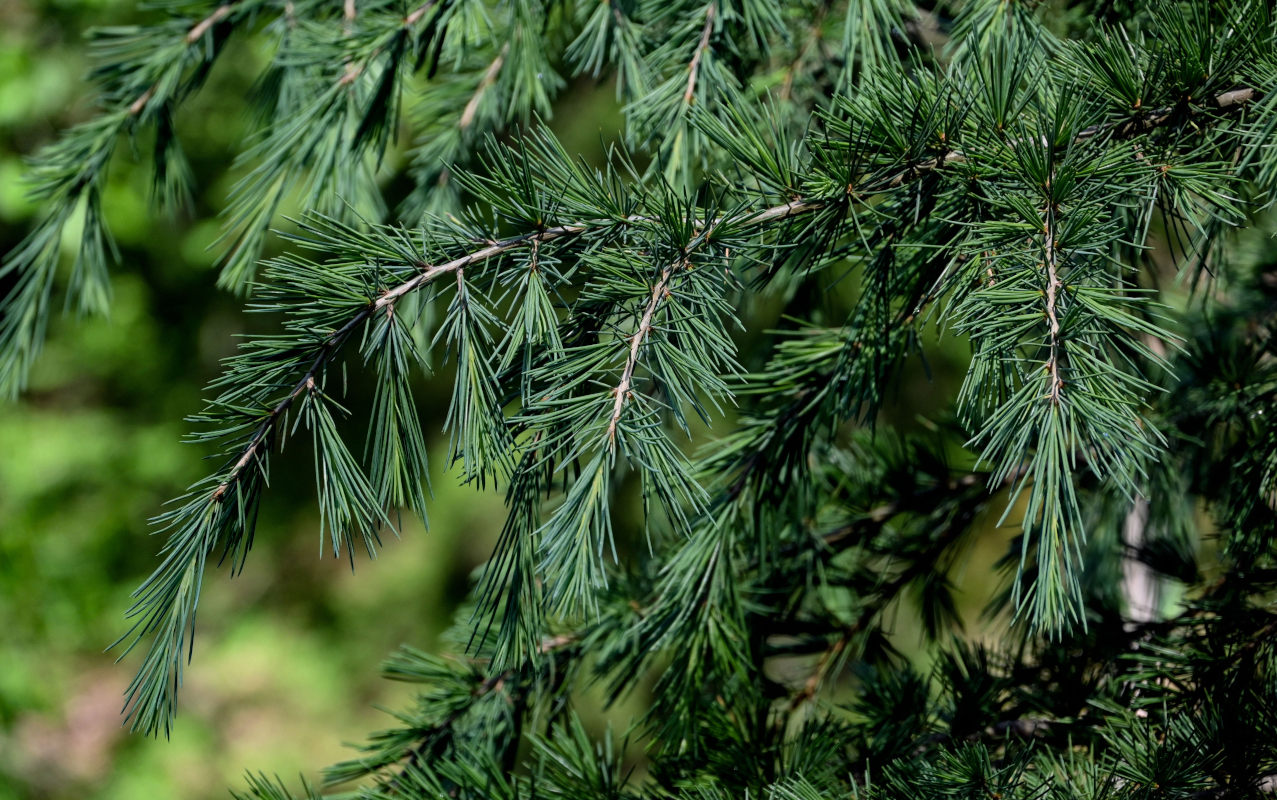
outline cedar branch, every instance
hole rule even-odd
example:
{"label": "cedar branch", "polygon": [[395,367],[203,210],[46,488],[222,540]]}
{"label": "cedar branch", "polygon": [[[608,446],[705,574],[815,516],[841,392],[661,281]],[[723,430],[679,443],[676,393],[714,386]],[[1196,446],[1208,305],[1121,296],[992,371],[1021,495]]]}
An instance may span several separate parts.
{"label": "cedar branch", "polygon": [[717,2],[711,2],[707,7],[704,26],[696,49],[688,68],[688,79],[683,101],[690,105],[694,100],[695,89],[698,78],[703,55],[708,50],[713,29],[713,25],[717,10]]}
{"label": "cedar branch", "polygon": [[1047,274],[1047,284],[1045,292],[1046,307],[1045,311],[1048,323],[1049,349],[1047,368],[1050,378],[1050,385],[1048,396],[1053,405],[1058,405],[1063,384],[1060,373],[1061,343],[1061,329],[1057,306],[1058,293],[1062,287],[1056,250],[1057,243],[1052,209],[1048,208],[1043,224],[1044,244],[1044,263]]}
{"label": "cedar branch", "polygon": [[[189,29],[184,36],[184,41],[187,47],[193,46],[200,41],[209,30],[218,23],[228,17],[239,0],[231,0],[219,6],[212,12]],[[156,81],[128,106],[129,115],[135,117],[142,113],[151,100],[156,94],[160,81]]]}
{"label": "cedar branch", "polygon": [[[650,299],[641,318],[637,329],[631,338],[629,354],[619,383],[613,391],[615,395],[614,403],[607,431],[609,449],[615,450],[616,431],[627,399],[630,395],[633,376],[637,365],[642,344],[650,333],[654,316],[659,305],[669,294],[668,287],[673,271],[673,266],[667,266],[662,272],[660,278],[653,288]],[[680,263],[687,269],[690,265],[686,258]]]}
{"label": "cedar branch", "polygon": [[459,274],[468,265],[481,262],[533,241],[547,241],[578,233],[586,229],[579,226],[564,226],[545,230],[538,234],[512,237],[495,243],[481,250],[437,266],[420,265],[423,272],[381,295],[377,300],[366,305],[340,328],[330,334],[321,342],[317,353],[306,372],[285,397],[276,404],[259,424],[224,479],[213,491],[212,499],[217,502],[241,475],[243,470],[259,453],[268,440],[277,422],[303,392],[314,386],[314,378],[327,361],[336,353],[358,326],[378,312],[390,313],[399,298],[445,274],[455,272]]}
{"label": "cedar branch", "polygon": [[[1076,144],[1107,134],[1119,139],[1128,139],[1172,123],[1183,115],[1196,116],[1214,111],[1234,112],[1259,99],[1262,94],[1259,90],[1249,87],[1242,87],[1218,94],[1198,107],[1192,107],[1182,110],[1177,107],[1166,107],[1117,123],[1105,123],[1090,126],[1079,131],[1072,142]],[[942,155],[917,163],[892,175],[884,184],[889,188],[896,188],[924,173],[933,171],[952,163],[965,162],[968,157],[963,150],[955,148]]]}
{"label": "cedar branch", "polygon": [[[402,758],[403,762],[399,772],[386,787],[392,791],[400,788],[400,779],[426,756],[439,737],[449,732],[452,726],[471,708],[468,704],[455,709],[439,723],[423,733],[421,741],[410,749]],[[470,693],[471,700],[477,700],[495,691],[501,691],[509,681],[517,676],[518,667],[512,667],[489,676],[478,683]],[[552,655],[577,642],[579,637],[575,634],[561,634],[543,639],[536,650],[539,655]]]}
{"label": "cedar branch", "polygon": [[477,113],[479,104],[487,90],[494,84],[501,69],[511,44],[507,41],[502,47],[498,54],[486,70],[476,90],[465,106],[457,127],[464,130],[472,124]]}
{"label": "cedar branch", "polygon": [[421,20],[425,15],[435,4],[435,0],[430,0],[419,7],[405,17],[403,24],[406,27],[411,27]]}

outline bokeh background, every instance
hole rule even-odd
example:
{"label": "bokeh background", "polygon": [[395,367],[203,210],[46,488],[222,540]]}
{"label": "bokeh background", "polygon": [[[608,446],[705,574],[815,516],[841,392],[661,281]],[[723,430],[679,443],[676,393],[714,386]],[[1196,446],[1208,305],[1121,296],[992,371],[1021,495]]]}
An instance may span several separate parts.
{"label": "bokeh background", "polygon": [[[277,458],[248,569],[231,581],[224,569],[207,575],[194,663],[187,671],[180,717],[171,741],[144,739],[121,728],[121,697],[136,664],[105,650],[123,631],[130,593],[153,568],[159,545],[146,522],[205,469],[198,446],[182,443],[186,415],[199,410],[203,388],[234,348],[236,334],[272,323],[242,314],[242,299],[215,289],[217,214],[236,178],[231,162],[245,132],[242,101],[265,55],[246,48],[219,61],[208,84],[178,117],[179,130],[195,171],[197,191],[192,212],[177,218],[158,215],[148,202],[149,174],[120,146],[104,205],[122,255],[110,318],[57,317],[28,391],[18,403],[0,407],[0,799],[225,798],[247,771],[314,778],[321,767],[350,755],[344,746],[391,722],[378,708],[404,704],[411,688],[378,679],[376,666],[401,643],[433,648],[498,533],[504,513],[500,496],[461,486],[439,471],[446,441],[433,441],[435,476],[429,530],[409,519],[376,561],[359,560],[353,575],[346,561],[320,557],[310,459],[301,443]],[[94,112],[83,33],[94,25],[145,23],[158,13],[137,10],[135,0],[0,0],[0,253],[18,243],[38,210],[25,197],[22,159]],[[570,151],[596,160],[621,123],[611,87],[580,81],[561,96],[552,124]],[[891,406],[897,422],[931,410],[953,395],[966,355],[960,343],[931,350],[929,365],[912,364]],[[991,531],[973,541],[960,600],[965,617],[979,630],[978,611],[995,587],[988,570],[1011,532]],[[423,380],[418,395],[436,432],[442,423],[449,382]],[[916,625],[904,613],[896,630],[896,646],[923,659]]]}

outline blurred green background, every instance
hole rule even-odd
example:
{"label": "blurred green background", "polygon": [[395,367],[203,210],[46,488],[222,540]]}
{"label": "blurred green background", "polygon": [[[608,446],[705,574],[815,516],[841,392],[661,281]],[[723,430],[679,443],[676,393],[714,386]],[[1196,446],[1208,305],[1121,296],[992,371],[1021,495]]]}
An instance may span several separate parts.
{"label": "blurred green background", "polygon": [[[443,477],[434,481],[430,533],[406,518],[400,541],[388,541],[378,561],[359,560],[354,576],[346,561],[320,557],[311,465],[303,446],[279,457],[248,569],[232,581],[224,570],[208,573],[194,664],[187,672],[179,724],[168,743],[127,734],[118,712],[136,659],[119,664],[105,648],[124,631],[129,594],[155,565],[159,545],[145,521],[205,470],[199,447],[182,443],[185,415],[198,411],[203,388],[246,326],[268,324],[243,318],[240,299],[215,289],[216,212],[234,180],[229,166],[244,130],[243,99],[257,65],[251,55],[221,60],[208,86],[178,119],[196,174],[196,208],[183,219],[164,218],[150,207],[147,169],[134,163],[126,143],[120,146],[104,204],[124,261],[114,274],[114,306],[110,319],[58,316],[29,390],[19,403],[0,406],[0,798],[226,798],[245,770],[314,777],[320,767],[350,755],[343,747],[391,721],[373,705],[399,706],[410,689],[378,679],[377,664],[402,642],[430,648],[465,591],[469,573],[487,555],[504,516],[499,495],[480,495]],[[83,32],[92,26],[155,20],[156,12],[138,12],[135,0],[3,0],[0,4],[0,251],[7,252],[22,238],[38,209],[25,199],[22,159],[94,111]],[[436,388],[423,397],[437,432],[445,396]]]}
{"label": "blurred green background", "polygon": [[[124,262],[115,272],[111,318],[57,317],[26,396],[0,412],[0,798],[226,798],[246,770],[314,778],[322,766],[349,756],[344,746],[391,722],[376,706],[399,707],[412,689],[378,679],[377,664],[402,642],[431,649],[464,595],[473,570],[489,553],[504,516],[499,494],[475,492],[440,474],[434,481],[429,532],[406,518],[400,541],[388,541],[377,561],[359,560],[353,576],[346,561],[321,558],[310,459],[301,441],[276,459],[248,570],[231,581],[223,569],[207,575],[194,662],[186,673],[182,711],[171,742],[144,739],[121,728],[120,705],[136,661],[119,664],[105,648],[124,631],[129,594],[154,567],[160,543],[145,521],[204,472],[203,451],[180,440],[189,428],[181,419],[200,408],[203,387],[234,348],[236,334],[271,321],[244,318],[241,299],[215,289],[217,214],[234,182],[231,160],[245,132],[243,98],[265,56],[246,47],[219,61],[209,83],[178,116],[179,131],[194,168],[197,190],[193,212],[177,219],[161,216],[149,206],[149,171],[120,146],[104,205]],[[157,14],[137,11],[135,0],[0,0],[0,251],[7,252],[22,238],[38,210],[25,197],[22,159],[94,112],[83,32],[94,25],[145,23]],[[595,159],[619,121],[611,88],[580,81],[561,97],[554,125],[569,150]],[[950,340],[927,369],[912,363],[892,406],[898,422],[943,405],[959,381],[966,347]],[[993,588],[986,569],[1004,548],[1006,531],[974,540],[964,571],[976,577],[961,603],[972,620]],[[440,379],[420,386],[428,431],[440,429],[449,382]],[[897,645],[917,654],[917,627],[906,613],[897,624]],[[439,438],[432,444],[436,474],[447,443]]]}

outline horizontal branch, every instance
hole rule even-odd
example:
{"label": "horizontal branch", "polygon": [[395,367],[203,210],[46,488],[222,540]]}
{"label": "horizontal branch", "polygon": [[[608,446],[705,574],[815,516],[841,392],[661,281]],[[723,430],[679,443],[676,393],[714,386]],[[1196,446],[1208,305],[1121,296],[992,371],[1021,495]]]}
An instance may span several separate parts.
{"label": "horizontal branch", "polygon": [[1235,111],[1261,97],[1261,92],[1255,88],[1243,87],[1222,93],[1211,98],[1204,108],[1196,108],[1180,106],[1170,106],[1157,109],[1118,124],[1104,124],[1094,125],[1084,129],[1076,136],[1076,141],[1082,141],[1110,131],[1122,138],[1127,138],[1169,123],[1183,110],[1192,117],[1210,111]]}
{"label": "horizontal branch", "polygon": [[875,591],[873,600],[864,605],[854,621],[842,627],[837,638],[822,654],[814,671],[790,700],[788,710],[791,714],[805,703],[813,699],[827,679],[833,664],[858,635],[869,629],[875,620],[900,594],[911,582],[933,567],[935,561],[967,531],[967,524],[954,524],[942,531],[940,537],[925,550],[913,559],[909,566],[893,579],[883,584]]}
{"label": "horizontal branch", "polygon": [[314,379],[327,361],[331,359],[357,327],[378,312],[390,312],[400,298],[443,275],[459,271],[472,264],[485,261],[510,250],[536,242],[543,242],[577,234],[587,229],[581,226],[561,226],[533,234],[513,237],[494,243],[483,249],[437,266],[418,264],[422,271],[415,277],[382,294],[377,300],[366,305],[340,328],[327,336],[320,345],[318,352],[307,370],[286,396],[277,403],[261,422],[224,479],[213,491],[213,500],[219,500],[240,476],[244,468],[260,453],[279,419],[304,392],[314,387]]}
{"label": "horizontal branch", "polygon": [[[1073,138],[1072,143],[1078,144],[1105,134],[1110,134],[1119,139],[1127,139],[1170,124],[1184,114],[1195,116],[1212,111],[1236,111],[1261,97],[1262,93],[1255,88],[1243,87],[1225,92],[1211,98],[1200,109],[1189,106],[1164,107],[1121,122],[1096,124],[1083,129]],[[967,161],[967,153],[958,147],[940,156],[920,162],[896,173],[886,181],[888,188],[896,188],[919,175],[936,170],[949,164]]]}
{"label": "horizontal branch", "polygon": [[[863,517],[820,537],[820,554],[831,555],[864,541],[864,536],[880,529],[896,515],[915,509],[931,509],[943,503],[946,498],[957,497],[960,507],[936,538],[923,552],[911,557],[909,566],[892,578],[875,586],[870,600],[863,604],[855,620],[833,629],[823,628],[827,633],[838,633],[835,640],[821,648],[822,655],[814,671],[790,700],[789,708],[791,712],[813,698],[827,678],[831,664],[856,637],[868,630],[878,616],[915,580],[932,567],[940,556],[967,532],[976,513],[1001,489],[1012,484],[1026,471],[1027,467],[1014,471],[995,486],[986,486],[987,474],[972,472],[947,483],[874,508]],[[820,633],[822,629],[810,621],[780,618],[767,621],[769,636],[790,636],[796,633]],[[789,655],[806,650],[806,646],[777,648],[771,655]],[[791,556],[798,552],[798,546],[789,546],[784,551]]]}
{"label": "horizontal branch", "polygon": [[[961,517],[966,518],[1001,490],[1011,485],[1028,472],[1028,466],[1023,466],[1011,471],[997,485],[987,486],[989,474],[984,472],[970,472],[950,481],[874,507],[857,518],[818,537],[813,537],[814,541],[790,542],[780,549],[779,557],[792,558],[818,542],[818,551],[824,558],[829,558],[864,541],[866,537],[874,534],[899,514],[915,511],[930,511],[955,498],[970,505],[962,509]],[[974,490],[978,490],[971,499],[962,497]],[[789,623],[777,623],[782,628]]]}
{"label": "horizontal branch", "polygon": [[[554,226],[535,233],[523,234],[496,241],[481,249],[438,265],[418,262],[419,274],[383,293],[379,298],[362,309],[338,330],[328,335],[307,371],[291,390],[269,413],[252,436],[222,483],[214,489],[213,499],[220,499],[265,444],[276,422],[313,382],[319,371],[357,327],[378,312],[389,311],[399,299],[442,276],[494,258],[512,250],[576,236],[591,230],[591,226],[582,224]],[[750,225],[762,225],[825,207],[826,203],[819,201],[797,201],[769,208],[743,220]],[[644,318],[650,330],[651,316],[660,299],[655,291]],[[656,222],[654,217],[630,216],[626,222]],[[668,269],[659,285],[663,289],[668,279]],[[632,353],[633,357],[642,338],[636,338]],[[721,217],[709,221],[711,227],[723,221]],[[627,371],[632,377],[633,361],[627,363]],[[610,437],[615,427],[609,427]]]}

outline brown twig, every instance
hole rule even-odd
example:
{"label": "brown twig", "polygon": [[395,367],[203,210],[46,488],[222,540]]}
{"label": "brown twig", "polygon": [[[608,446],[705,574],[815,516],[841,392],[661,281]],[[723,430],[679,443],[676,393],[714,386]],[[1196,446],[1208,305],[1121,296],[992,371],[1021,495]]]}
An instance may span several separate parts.
{"label": "brown twig", "polygon": [[223,4],[189,30],[185,37],[186,44],[193,45],[203,37],[211,28],[230,14],[237,0]]}
{"label": "brown twig", "polygon": [[498,54],[486,70],[476,90],[465,106],[457,127],[463,130],[467,129],[473,122],[478,110],[479,105],[486,91],[494,84],[503,64],[511,44],[507,41],[502,47]]}
{"label": "brown twig", "polygon": [[[883,526],[897,515],[915,509],[932,509],[954,495],[963,493],[982,486],[990,478],[986,472],[970,472],[946,483],[917,492],[911,496],[877,506],[854,520],[830,531],[819,538],[821,552],[833,555],[863,539],[865,535]],[[972,502],[976,505],[984,504],[998,491],[1013,484],[1028,472],[1028,466],[1022,466],[1009,472],[998,485],[986,487]],[[791,556],[800,550],[801,545],[792,545],[782,550],[782,556]],[[969,515],[974,509],[964,509],[964,515]]]}
{"label": "brown twig", "polygon": [[[200,41],[210,29],[230,15],[234,6],[240,0],[231,0],[217,7],[214,11],[191,27],[184,36],[184,42],[189,47],[194,45]],[[135,117],[141,114],[157,92],[160,81],[156,81],[128,106],[129,115]]]}
{"label": "brown twig", "polygon": [[[633,376],[638,363],[641,346],[651,331],[653,318],[659,305],[669,294],[669,282],[674,270],[672,266],[667,266],[662,272],[660,278],[653,288],[637,329],[630,339],[630,348],[620,381],[613,391],[615,398],[607,432],[607,436],[610,449],[615,450],[616,431],[627,400],[630,395]],[[688,268],[689,262],[685,259],[681,262],[684,268]]]}
{"label": "brown twig", "polygon": [[[367,65],[383,51],[379,46],[373,50],[366,58],[359,62],[347,61],[347,68],[338,80],[337,86],[349,86],[362,75]],[[435,4],[433,0],[424,4],[405,17],[402,23],[402,27],[410,27],[416,24]],[[353,14],[347,18],[347,35],[352,31],[348,24],[353,21],[354,0],[348,0],[347,10]]]}
{"label": "brown twig", "polygon": [[[1072,143],[1080,143],[1104,134],[1110,134],[1119,139],[1127,139],[1171,123],[1182,113],[1193,116],[1214,111],[1236,111],[1259,98],[1262,94],[1256,89],[1243,87],[1219,94],[1198,108],[1181,109],[1177,107],[1161,108],[1130,120],[1111,124],[1097,124],[1081,130],[1074,139]],[[967,161],[967,155],[962,149],[951,149],[943,155],[913,165],[896,173],[886,181],[886,187],[895,188],[924,173],[933,171],[949,164]]]}
{"label": "brown twig", "polygon": [[853,625],[845,628],[839,638],[828,648],[823,652],[814,671],[805,682],[802,689],[790,699],[789,712],[792,713],[814,697],[818,692],[834,662],[848,646],[859,629]]}
{"label": "brown twig", "polygon": [[[802,687],[791,699],[788,708],[791,713],[816,696],[827,677],[832,665],[857,635],[869,629],[873,622],[900,594],[911,583],[929,569],[946,550],[955,544],[968,529],[971,521],[980,508],[1001,488],[1012,484],[1027,472],[1027,466],[1010,472],[997,486],[986,487],[977,495],[964,501],[953,519],[927,548],[912,559],[909,565],[893,578],[874,589],[873,599],[864,606],[855,620],[841,628],[838,638],[824,650],[815,670]],[[981,486],[986,477],[983,473],[969,473],[943,486],[917,494],[908,505],[897,501],[877,507],[860,520],[824,536],[821,542],[827,550],[832,550],[866,524],[880,527],[897,514],[911,507],[935,501],[935,493],[943,489],[946,494],[965,492]],[[784,633],[785,623],[775,633]]]}
{"label": "brown twig", "polygon": [[1211,98],[1201,108],[1194,108],[1186,105],[1162,107],[1148,112],[1116,125],[1104,124],[1097,124],[1084,129],[1077,135],[1075,141],[1083,141],[1104,133],[1112,133],[1121,138],[1128,138],[1169,123],[1180,114],[1194,116],[1212,111],[1234,111],[1258,99],[1261,93],[1256,88],[1242,87],[1224,92]]}
{"label": "brown twig", "polygon": [[[630,348],[619,384],[612,390],[615,396],[612,411],[607,429],[607,440],[610,451],[615,452],[617,429],[627,401],[632,395],[632,381],[638,363],[642,345],[650,335],[656,311],[660,304],[671,295],[669,286],[675,272],[675,265],[669,265],[663,269],[640,319],[638,327],[630,340]],[[767,209],[748,218],[749,224],[758,225],[824,207],[824,201],[796,201]],[[694,220],[696,229],[703,231],[697,241],[699,246],[709,241],[710,234],[724,219],[720,217],[708,221]],[[693,247],[689,247],[683,254],[677,266],[685,270],[693,268],[690,260]]]}
{"label": "brown twig", "polygon": [[714,19],[717,12],[717,0],[707,6],[704,25],[701,36],[688,68],[688,77],[686,89],[684,95],[684,103],[691,104],[694,100],[695,89],[699,74],[702,59],[704,54],[709,48],[710,40],[713,30]]}
{"label": "brown twig", "polygon": [[364,67],[364,63],[360,62],[350,62],[340,78],[338,80],[338,86],[350,86],[363,73]]}
{"label": "brown twig", "polygon": [[405,17],[403,24],[406,28],[418,23],[435,4],[435,0],[430,0],[419,7]]}
{"label": "brown twig", "polygon": [[791,714],[816,696],[827,678],[834,662],[851,643],[856,636],[865,631],[909,583],[931,567],[932,561],[959,538],[967,528],[955,525],[949,528],[925,553],[921,554],[898,576],[882,586],[876,593],[874,600],[865,606],[854,622],[843,627],[837,639],[822,653],[816,668],[804,683],[803,687],[791,698],[788,709]]}
{"label": "brown twig", "polygon": [[1063,285],[1060,276],[1056,248],[1054,212],[1049,206],[1043,219],[1044,251],[1044,264],[1047,275],[1047,283],[1045,293],[1045,309],[1048,325],[1048,344],[1049,348],[1047,365],[1050,381],[1048,397],[1052,405],[1059,405],[1062,389],[1064,385],[1060,372],[1061,346],[1061,328],[1058,315],[1057,304],[1058,294]]}
{"label": "brown twig", "polygon": [[153,84],[129,106],[129,115],[134,116],[139,115],[144,109],[154,95],[156,90],[156,84]]}

